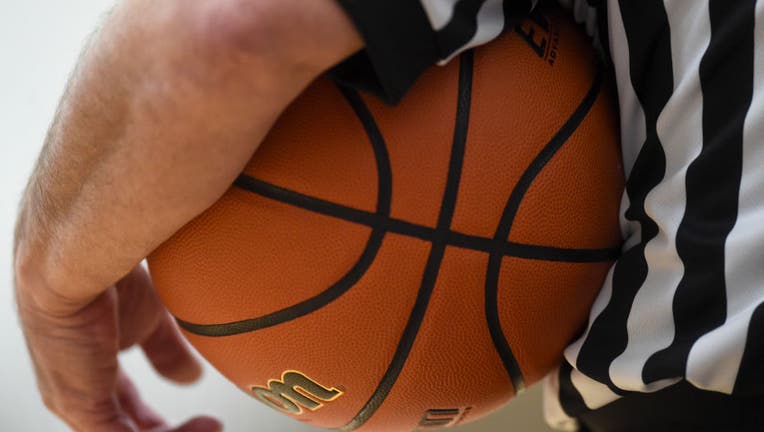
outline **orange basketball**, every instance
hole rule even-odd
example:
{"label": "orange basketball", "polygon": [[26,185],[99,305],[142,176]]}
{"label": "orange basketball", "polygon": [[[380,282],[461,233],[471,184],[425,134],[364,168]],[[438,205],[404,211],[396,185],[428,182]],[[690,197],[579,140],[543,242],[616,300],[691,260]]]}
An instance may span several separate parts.
{"label": "orange basketball", "polygon": [[617,216],[624,181],[618,146],[617,110],[587,37],[559,11],[541,11],[495,42],[426,72],[398,106],[392,107],[325,78],[318,79],[284,113],[232,188],[212,207],[173,236],[148,259],[159,294],[197,350],[238,387],[264,403],[310,425],[343,430],[383,431],[424,430],[461,424],[491,412],[528,385],[540,379],[560,361],[563,348],[579,332],[621,242]]}

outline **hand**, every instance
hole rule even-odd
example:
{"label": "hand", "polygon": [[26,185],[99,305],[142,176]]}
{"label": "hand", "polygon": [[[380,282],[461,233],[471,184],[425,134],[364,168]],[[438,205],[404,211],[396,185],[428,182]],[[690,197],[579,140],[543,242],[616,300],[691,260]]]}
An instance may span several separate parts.
{"label": "hand", "polygon": [[[175,381],[188,383],[197,377],[200,369],[184,345],[173,322],[158,303],[149,278],[140,265],[143,258],[185,224],[212,204],[225,192],[251,156],[281,111],[319,73],[361,48],[361,42],[351,23],[333,0],[161,0],[124,0],[112,13],[86,49],[72,77],[22,201],[14,245],[16,294],[21,320],[43,400],[50,409],[77,431],[168,430],[161,418],[142,402],[127,376],[119,369],[118,350],[139,343],[159,373]],[[175,430],[204,432],[219,429],[217,421],[200,417]]]}
{"label": "hand", "polygon": [[[149,277],[142,265],[137,267],[85,307],[71,314],[56,316],[39,309],[24,295],[19,296],[19,312],[33,360],[36,366],[39,387],[48,407],[77,430],[98,431],[161,431],[170,430],[165,421],[142,401],[130,379],[121,371],[117,357],[119,351],[139,344],[157,372],[176,383],[191,383],[199,377],[202,370],[185,343],[174,321],[160,303]],[[199,417],[174,430],[181,432],[221,431],[221,424],[212,418]]]}

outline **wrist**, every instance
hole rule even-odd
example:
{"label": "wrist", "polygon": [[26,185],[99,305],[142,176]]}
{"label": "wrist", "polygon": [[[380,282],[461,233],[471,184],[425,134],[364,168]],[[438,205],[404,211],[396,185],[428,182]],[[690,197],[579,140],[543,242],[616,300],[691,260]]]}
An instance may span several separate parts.
{"label": "wrist", "polygon": [[40,241],[32,241],[32,238],[17,234],[16,244],[15,242],[13,267],[14,271],[14,285],[16,301],[22,316],[30,312],[36,315],[43,314],[47,316],[60,318],[67,317],[77,312],[91,302],[93,298],[76,298],[62,293],[75,291],[64,289],[71,284],[63,263],[56,263],[47,250]]}

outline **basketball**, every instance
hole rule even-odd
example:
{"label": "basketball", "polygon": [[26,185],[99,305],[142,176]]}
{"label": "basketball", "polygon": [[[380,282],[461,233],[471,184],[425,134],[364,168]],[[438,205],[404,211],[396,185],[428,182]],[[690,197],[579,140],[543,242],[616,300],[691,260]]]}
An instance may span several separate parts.
{"label": "basketball", "polygon": [[315,81],[283,114],[230,190],[214,205],[175,234],[149,257],[150,271],[161,298],[192,345],[231,382],[260,402],[310,425],[344,431],[429,430],[463,424],[491,412],[555,368],[566,345],[582,331],[594,299],[620,249],[619,208],[624,182],[619,143],[618,108],[590,40],[561,10],[541,10],[492,43],[426,71],[397,106],[386,105],[373,95],[357,91],[325,76]]}

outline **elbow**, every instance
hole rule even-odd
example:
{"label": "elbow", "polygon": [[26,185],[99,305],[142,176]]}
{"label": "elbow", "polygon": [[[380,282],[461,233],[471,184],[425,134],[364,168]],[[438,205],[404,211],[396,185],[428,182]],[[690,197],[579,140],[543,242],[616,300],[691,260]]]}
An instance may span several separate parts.
{"label": "elbow", "polygon": [[298,42],[299,36],[292,24],[299,11],[293,10],[293,2],[274,0],[235,0],[222,2],[210,0],[195,3],[190,9],[187,2],[175,1],[180,5],[169,18],[173,22],[167,26],[177,28],[178,45],[184,46],[184,52],[194,58],[183,61],[186,65],[194,63],[200,65],[204,73],[220,78],[220,74],[240,73],[253,75],[254,70],[261,76],[281,77],[287,74],[302,72],[315,76],[321,72],[321,65],[311,61],[311,53]]}
{"label": "elbow", "polygon": [[191,8],[188,2],[176,0],[175,10],[168,18],[174,21],[171,25],[184,27],[177,30],[179,35],[185,35],[188,50],[201,58],[210,69],[236,65],[246,65],[268,71],[278,75],[291,74],[302,74],[314,77],[360,48],[363,43],[349,19],[334,0],[234,0],[226,1],[206,0],[195,2]]}

